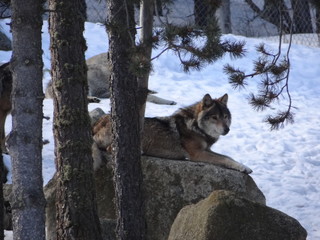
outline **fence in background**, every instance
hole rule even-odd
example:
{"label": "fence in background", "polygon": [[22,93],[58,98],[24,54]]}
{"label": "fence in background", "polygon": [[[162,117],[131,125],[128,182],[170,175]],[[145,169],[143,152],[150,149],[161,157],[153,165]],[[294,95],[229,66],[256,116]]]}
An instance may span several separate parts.
{"label": "fence in background", "polygon": [[[320,47],[320,10],[315,8],[311,3],[320,0],[170,0],[155,0],[155,26],[160,26],[164,22],[168,22],[178,24],[196,24],[200,27],[205,25],[208,19],[214,15],[218,18],[222,33],[229,33],[251,37],[260,37],[274,39],[278,39],[282,31],[284,43],[289,41],[289,33],[293,32],[293,43],[297,43],[316,47]],[[106,0],[86,0],[88,21],[105,23],[106,18]],[[0,16],[10,16],[10,9],[7,8],[7,0],[0,0]],[[216,1],[216,3],[222,2],[222,7],[216,9],[213,5]],[[137,5],[136,17],[138,23],[139,15]],[[48,18],[46,13],[44,19]],[[165,2],[171,2],[170,4]]]}
{"label": "fence in background", "polygon": [[[215,13],[218,19],[223,33],[229,33],[251,37],[259,37],[277,39],[280,31],[284,34],[283,40],[288,42],[289,38],[286,34],[293,33],[293,42],[311,46],[320,46],[320,13],[310,2],[310,0],[222,0],[222,6]],[[206,19],[212,15],[214,9],[210,7],[206,0],[173,0],[171,4],[166,4],[159,0],[155,0],[155,24],[159,26],[163,22],[169,22],[178,24],[195,23],[200,26],[206,23]],[[88,21],[95,22],[105,22],[106,16],[106,0],[86,0],[88,11]],[[138,9],[137,11],[137,22],[138,20]]]}

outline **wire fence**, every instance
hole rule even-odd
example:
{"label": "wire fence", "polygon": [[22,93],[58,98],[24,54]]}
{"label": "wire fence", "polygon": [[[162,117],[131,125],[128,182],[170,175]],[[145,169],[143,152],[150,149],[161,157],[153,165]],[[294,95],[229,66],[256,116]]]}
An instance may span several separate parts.
{"label": "wire fence", "polygon": [[[155,25],[159,26],[164,22],[168,22],[176,24],[190,24],[194,23],[201,27],[206,24],[207,20],[214,15],[218,18],[219,23],[222,33],[229,33],[251,37],[260,37],[278,40],[280,31],[283,35],[283,42],[289,42],[289,33],[293,33],[293,43],[303,44],[316,47],[320,47],[320,12],[312,5],[310,0],[213,0],[174,0],[170,2],[162,0],[155,0],[155,8],[154,12],[155,18]],[[106,0],[87,0],[87,11],[88,21],[105,23],[106,18]],[[215,9],[214,4],[222,3],[221,8]],[[138,20],[138,7],[137,9],[137,22]]]}
{"label": "wire fence", "polygon": [[278,39],[280,31],[283,35],[283,42],[289,42],[291,32],[293,35],[293,43],[303,44],[309,46],[320,47],[320,22],[319,11],[311,4],[309,0],[231,0],[231,16],[232,33],[252,37],[264,37],[272,39]]}
{"label": "wire fence", "polygon": [[[293,43],[302,44],[315,47],[320,47],[320,9],[315,7],[312,3],[320,0],[155,0],[154,15],[154,20],[155,26],[160,26],[164,23],[172,23],[181,25],[188,24],[195,24],[199,27],[205,26],[212,15],[217,17],[222,33],[229,33],[251,37],[261,37],[273,40],[278,40],[280,31],[282,34],[282,40],[289,43],[290,37],[290,33],[293,33],[292,38]],[[91,22],[99,22],[104,23],[106,20],[106,0],[86,0],[87,6],[87,20]],[[0,0],[0,16],[5,17],[11,14],[8,8],[7,0]],[[136,17],[137,23],[139,19],[139,6],[137,6]],[[0,44],[3,45],[5,40],[1,37]],[[222,3],[221,7],[217,8],[220,3]],[[46,13],[44,19],[48,18]]]}

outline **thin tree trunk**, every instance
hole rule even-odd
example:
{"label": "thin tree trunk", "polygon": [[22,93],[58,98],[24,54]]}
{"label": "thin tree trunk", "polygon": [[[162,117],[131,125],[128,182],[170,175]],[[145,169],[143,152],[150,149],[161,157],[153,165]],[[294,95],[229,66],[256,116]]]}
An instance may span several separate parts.
{"label": "thin tree trunk", "polygon": [[294,29],[294,33],[311,33],[313,32],[312,27],[311,17],[309,4],[309,0],[292,0],[293,12]]}
{"label": "thin tree trunk", "polygon": [[56,163],[58,179],[56,193],[57,240],[73,239],[82,240],[102,240],[95,198],[95,190],[93,176],[93,164],[91,150],[92,140],[92,136],[90,128],[90,120],[87,108],[87,83],[85,57],[86,44],[83,36],[86,6],[84,0],[49,0],[49,7],[51,11],[49,19],[49,23],[51,43],[51,64],[53,85],[54,105],[54,130]]}
{"label": "thin tree trunk", "polygon": [[[255,4],[253,0],[245,0],[245,1],[249,6],[258,16],[272,24],[276,26],[277,28],[285,33],[290,33],[290,32],[292,21],[289,14],[286,6],[283,0],[279,1],[276,3],[273,1],[269,0],[265,0],[265,2],[262,10]],[[280,23],[282,23],[281,27]]]}
{"label": "thin tree trunk", "polygon": [[140,141],[140,135],[139,112],[137,96],[138,85],[136,76],[129,70],[132,59],[130,53],[135,47],[135,27],[133,1],[125,1],[111,0],[107,2],[108,16],[107,28],[109,37],[109,46],[110,62],[112,67],[111,76],[111,109],[113,136],[113,156],[115,164],[114,170],[118,221],[117,231],[118,239],[125,240],[143,240],[145,237],[145,229],[144,210],[142,194],[142,175],[140,158],[141,154]]}
{"label": "thin tree trunk", "polygon": [[320,9],[317,9],[316,12],[316,31],[318,39],[318,47],[320,47]]}
{"label": "thin tree trunk", "polygon": [[8,141],[9,149],[12,161],[12,175],[13,187],[12,191],[13,195],[11,204],[13,216],[13,223],[14,239],[25,240],[45,240],[45,200],[43,192],[42,165],[42,121],[43,115],[42,106],[44,97],[42,87],[42,71],[43,67],[41,43],[42,13],[42,2],[30,0],[11,0],[12,14],[13,54],[11,62],[13,82],[12,91],[12,130]]}
{"label": "thin tree trunk", "polygon": [[195,24],[200,27],[204,27],[207,25],[208,15],[208,7],[205,1],[201,0],[194,0],[194,8]]}
{"label": "thin tree trunk", "polygon": [[[142,45],[143,49],[143,59],[147,64],[151,65],[152,45],[153,24],[153,20],[154,0],[141,0],[140,16],[140,20],[141,32],[140,41]],[[140,102],[138,106],[139,108],[140,128],[141,136],[142,138],[143,132],[144,118],[146,105],[146,101],[148,90],[149,71],[142,76],[138,78],[139,99]]]}
{"label": "thin tree trunk", "polygon": [[230,0],[224,0],[222,3],[221,7],[219,9],[220,14],[220,18],[221,24],[220,23],[222,33],[225,34],[231,33],[232,32],[231,21],[230,3]]}

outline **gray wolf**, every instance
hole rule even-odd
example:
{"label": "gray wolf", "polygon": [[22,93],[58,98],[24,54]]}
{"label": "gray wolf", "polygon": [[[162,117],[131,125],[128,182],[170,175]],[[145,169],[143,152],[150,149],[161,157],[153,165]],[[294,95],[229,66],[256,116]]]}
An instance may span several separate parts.
{"label": "gray wolf", "polygon": [[[217,99],[212,99],[210,95],[206,94],[201,101],[187,107],[179,109],[172,115],[167,117],[145,118],[142,145],[143,154],[156,157],[183,160],[206,162],[232,169],[248,174],[252,173],[251,169],[227,156],[213,152],[210,149],[213,144],[218,141],[220,136],[228,134],[231,123],[231,114],[227,106],[228,95],[226,94]],[[110,152],[112,140],[111,137],[111,122],[110,115],[104,115],[97,121],[93,127],[93,137],[94,141],[93,148],[94,168],[97,169],[102,163],[102,152]]]}
{"label": "gray wolf", "polygon": [[[91,101],[92,97],[99,98],[109,98],[110,96],[109,86],[110,74],[110,68],[108,64],[108,53],[101,53],[86,60],[87,67],[88,69],[87,73],[88,85],[88,91],[89,101]],[[174,105],[177,104],[173,101],[164,99],[156,96],[152,94],[148,94],[147,101],[158,104]],[[47,98],[53,98],[52,87],[52,82],[50,81],[46,88],[45,94]],[[149,93],[155,93],[154,91]]]}

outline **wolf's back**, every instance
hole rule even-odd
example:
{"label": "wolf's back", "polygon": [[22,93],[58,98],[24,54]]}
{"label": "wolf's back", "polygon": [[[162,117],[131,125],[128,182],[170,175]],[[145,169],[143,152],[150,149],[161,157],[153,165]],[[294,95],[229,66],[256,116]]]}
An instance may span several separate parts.
{"label": "wolf's back", "polygon": [[143,142],[142,146],[144,154],[151,156],[174,159],[183,159],[187,158],[186,153],[181,144],[181,140],[179,132],[177,126],[173,117],[165,117],[161,118],[145,118],[143,138]]}

